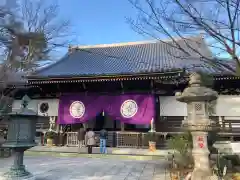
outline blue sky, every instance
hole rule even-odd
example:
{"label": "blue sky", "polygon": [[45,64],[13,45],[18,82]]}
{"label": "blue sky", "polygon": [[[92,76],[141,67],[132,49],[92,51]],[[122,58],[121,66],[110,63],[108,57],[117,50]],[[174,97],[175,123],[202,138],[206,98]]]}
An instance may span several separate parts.
{"label": "blue sky", "polygon": [[[60,18],[66,18],[71,20],[73,26],[72,30],[76,35],[75,41],[72,43],[75,45],[86,45],[103,44],[107,44],[125,42],[141,41],[146,40],[150,40],[150,37],[145,37],[133,31],[130,26],[126,21],[126,17],[132,17],[134,20],[137,16],[136,9],[132,7],[128,0],[70,0],[49,0],[51,1],[44,0],[50,3],[53,1],[57,1],[60,7]],[[61,57],[66,53],[67,49],[62,49],[58,52],[54,53],[56,57]],[[4,0],[9,3],[13,2],[18,0]],[[3,0],[0,0],[0,4]]]}
{"label": "blue sky", "polygon": [[77,43],[83,45],[104,44],[136,41],[149,40],[149,37],[144,37],[138,34],[131,29],[130,25],[126,23],[126,17],[136,17],[136,12],[134,8],[133,9],[127,0],[68,0],[58,0],[61,10],[61,16],[69,18],[74,26],[73,30],[78,36]]}
{"label": "blue sky", "polygon": [[[76,42],[79,45],[109,44],[113,43],[128,42],[148,40],[151,40],[151,38],[139,34],[133,31],[130,26],[126,21],[126,17],[131,17],[136,20],[137,14],[136,9],[132,7],[128,0],[68,0],[58,0],[61,9],[60,14],[62,16],[71,19],[72,23],[74,27],[73,31],[76,32],[77,37]],[[221,54],[221,57],[228,57],[228,55]],[[212,48],[211,50],[215,52]]]}

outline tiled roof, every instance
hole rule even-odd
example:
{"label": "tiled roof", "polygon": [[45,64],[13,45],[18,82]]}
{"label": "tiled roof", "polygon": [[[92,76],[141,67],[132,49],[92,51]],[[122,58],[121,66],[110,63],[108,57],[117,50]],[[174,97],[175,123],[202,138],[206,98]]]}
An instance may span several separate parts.
{"label": "tiled roof", "polygon": [[[74,76],[109,75],[118,75],[144,73],[153,73],[169,71],[179,69],[186,69],[188,72],[201,70],[213,74],[231,73],[226,69],[222,70],[222,69],[212,67],[212,66],[204,62],[196,52],[192,51],[186,46],[184,41],[180,39],[178,42],[185,50],[189,52],[190,56],[183,55],[183,52],[163,42],[150,42],[130,43],[110,45],[103,45],[79,47],[74,49],[64,57],[56,63],[40,70],[34,73],[34,75],[43,77]],[[189,44],[207,57],[211,58],[211,54],[204,42],[202,38],[196,37],[189,40]],[[221,62],[227,63],[225,60]]]}

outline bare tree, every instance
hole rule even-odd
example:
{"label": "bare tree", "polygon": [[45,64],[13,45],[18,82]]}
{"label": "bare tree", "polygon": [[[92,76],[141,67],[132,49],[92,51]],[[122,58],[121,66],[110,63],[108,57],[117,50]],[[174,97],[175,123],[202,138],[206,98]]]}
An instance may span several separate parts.
{"label": "bare tree", "polygon": [[[240,12],[239,8],[240,0],[128,0],[135,8],[137,10],[138,14],[137,18],[128,18],[128,21],[134,30],[140,34],[147,35],[171,46],[181,51],[185,55],[177,58],[183,58],[190,55],[186,49],[189,49],[195,53],[197,53],[202,60],[214,66],[221,66],[227,69],[233,73],[237,72],[240,66],[239,51],[240,42],[239,19]],[[208,46],[214,54],[212,56],[208,56],[200,51],[198,47],[192,45],[190,37],[195,36],[200,34],[205,39]],[[225,56],[235,62],[232,64],[228,64],[220,59]],[[185,43],[180,43],[175,39],[178,38],[182,39]],[[167,37],[172,41],[163,41],[162,39]],[[236,62],[237,66],[234,65]]]}
{"label": "bare tree", "polygon": [[10,9],[3,5],[0,9],[0,46],[1,54],[0,75],[0,93],[1,91],[0,98],[0,116],[2,117],[5,112],[9,112],[8,111],[12,103],[13,99],[12,97],[16,91],[16,89],[12,87],[8,88],[9,84],[10,81],[15,82],[13,81],[15,80],[12,81],[12,79],[17,69],[18,68],[13,68],[15,64],[14,62],[16,61],[16,57],[20,55],[20,47],[18,41],[18,34],[20,33],[16,30],[21,28],[21,23],[15,19],[15,17],[10,10]]}
{"label": "bare tree", "polygon": [[0,116],[3,112],[7,112],[11,105],[14,98],[12,98],[18,89],[19,88],[9,86],[9,85],[18,83],[23,80],[19,75],[19,71],[26,72],[35,70],[37,67],[45,65],[57,59],[58,57],[55,58],[54,51],[58,50],[62,50],[62,48],[67,47],[73,38],[73,34],[71,31],[71,26],[70,21],[59,18],[59,8],[56,1],[51,2],[43,0],[20,0],[19,4],[13,2],[12,4],[17,5],[14,7],[9,7],[7,4],[0,7],[0,77]]}
{"label": "bare tree", "polygon": [[[58,51],[63,49],[61,48],[65,48],[71,43],[73,43],[75,36],[71,29],[72,27],[70,20],[60,18],[59,13],[59,6],[56,0],[51,1],[43,0],[33,1],[25,0],[21,0],[21,10],[22,18],[26,27],[27,32],[36,32],[44,34],[44,36],[39,36],[31,41],[29,43],[28,48],[28,52],[25,57],[24,62],[28,62],[31,61],[35,62],[45,60],[49,60],[48,62],[54,61],[60,57],[54,58],[54,52]],[[41,42],[47,42],[45,44]]]}
{"label": "bare tree", "polygon": [[[71,30],[71,24],[69,20],[64,20],[59,17],[59,7],[56,1],[36,0],[20,0],[19,5],[16,9],[16,12],[10,11],[11,15],[8,21],[4,25],[2,29],[4,29],[3,35],[6,41],[0,41],[1,44],[4,45],[5,53],[6,51],[4,60],[9,59],[9,55],[11,54],[11,50],[9,46],[15,38],[17,33],[18,40],[20,53],[13,63],[15,68],[23,70],[33,70],[38,67],[52,62],[58,59],[60,57],[56,57],[56,53],[54,54],[55,51],[60,50],[67,47],[69,43],[73,41],[74,37],[74,34]],[[16,27],[16,21],[19,24]]]}

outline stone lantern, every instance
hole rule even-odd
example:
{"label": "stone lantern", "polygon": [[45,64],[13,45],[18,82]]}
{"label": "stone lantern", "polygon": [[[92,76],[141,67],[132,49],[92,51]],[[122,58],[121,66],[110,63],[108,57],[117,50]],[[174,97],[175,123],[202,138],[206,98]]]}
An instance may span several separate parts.
{"label": "stone lantern", "polygon": [[208,177],[212,176],[212,171],[210,167],[208,146],[207,142],[208,132],[213,130],[213,128],[217,127],[214,122],[209,119],[208,104],[210,102],[217,99],[218,95],[216,91],[215,91],[202,85],[201,77],[198,73],[193,73],[190,77],[189,86],[181,93],[176,95],[178,101],[187,103],[187,110],[188,114],[187,119],[183,121],[183,127],[191,132],[193,141],[193,146],[192,153],[194,160],[194,169],[191,176],[191,180],[202,180]]}
{"label": "stone lantern", "polygon": [[26,177],[31,176],[31,173],[26,170],[24,165],[23,163],[24,151],[36,145],[35,141],[36,123],[37,117],[37,113],[27,108],[28,102],[30,101],[29,97],[25,95],[22,100],[22,107],[17,111],[9,113],[8,130],[7,138],[6,142],[1,146],[9,148],[13,150],[14,162],[9,172],[5,173],[4,176],[8,179],[17,179],[20,177]]}

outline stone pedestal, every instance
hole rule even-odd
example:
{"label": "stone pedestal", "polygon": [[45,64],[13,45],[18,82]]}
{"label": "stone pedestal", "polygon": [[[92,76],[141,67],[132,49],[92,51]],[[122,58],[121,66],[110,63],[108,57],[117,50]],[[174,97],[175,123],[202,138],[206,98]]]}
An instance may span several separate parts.
{"label": "stone pedestal", "polygon": [[176,94],[178,101],[187,103],[187,110],[188,114],[187,118],[183,122],[183,126],[186,130],[190,131],[192,135],[193,143],[192,155],[194,159],[194,169],[191,176],[191,180],[204,180],[211,179],[212,175],[212,170],[210,166],[208,145],[207,142],[208,132],[213,130],[215,127],[215,123],[209,119],[209,109],[208,103],[217,99],[218,95],[217,92],[213,91],[213,90],[203,86],[202,84],[200,75],[194,72],[190,77],[189,86],[181,93]]}
{"label": "stone pedestal", "polygon": [[209,152],[207,144],[207,132],[200,131],[196,131],[191,133],[192,134],[193,144],[192,155],[194,159],[194,169],[192,175],[192,179],[196,180],[199,179],[200,174],[202,174],[203,172],[204,175],[211,176],[212,170],[211,172],[209,157]]}
{"label": "stone pedestal", "polygon": [[23,165],[24,151],[27,149],[23,148],[15,148],[14,151],[14,155],[13,153],[14,158],[14,162],[9,171],[4,174],[4,178],[7,179],[13,179],[22,178],[20,177],[28,178],[32,176],[32,174],[26,170],[24,163]]}

